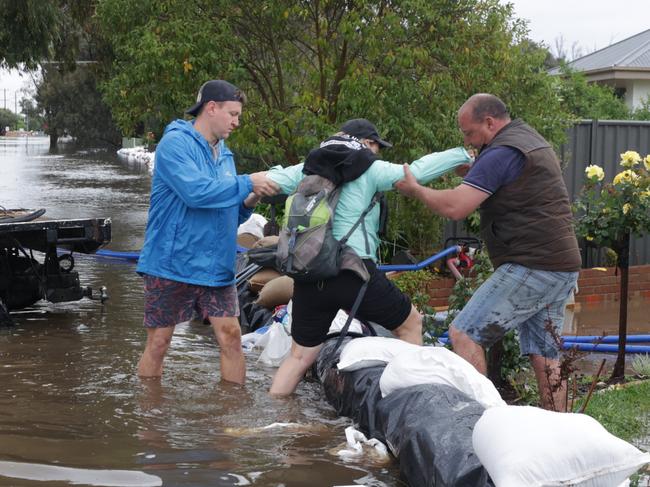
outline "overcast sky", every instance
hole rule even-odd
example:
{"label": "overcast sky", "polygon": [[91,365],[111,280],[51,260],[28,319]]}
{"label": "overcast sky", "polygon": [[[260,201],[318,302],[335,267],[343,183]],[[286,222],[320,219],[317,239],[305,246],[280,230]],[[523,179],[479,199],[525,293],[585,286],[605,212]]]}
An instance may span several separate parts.
{"label": "overcast sky", "polygon": [[528,20],[529,36],[532,40],[542,42],[556,55],[555,40],[563,37],[565,49],[570,56],[574,42],[586,54],[650,29],[650,0],[500,0],[501,4],[510,3],[514,5],[514,16]]}
{"label": "overcast sky", "polygon": [[[535,41],[543,43],[556,55],[556,39],[562,38],[564,50],[569,57],[579,49],[584,54],[600,49],[650,28],[650,0],[500,0],[501,3],[513,3],[515,17],[528,20],[529,37]],[[22,97],[20,91],[29,77],[20,78],[16,72],[9,74],[5,71],[0,71],[0,108],[7,108],[13,111],[15,95],[18,100]]]}

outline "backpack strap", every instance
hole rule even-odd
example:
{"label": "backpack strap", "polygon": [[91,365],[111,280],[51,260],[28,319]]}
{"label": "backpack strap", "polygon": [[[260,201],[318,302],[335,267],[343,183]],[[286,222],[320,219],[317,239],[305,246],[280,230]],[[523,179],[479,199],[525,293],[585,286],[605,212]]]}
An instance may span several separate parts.
{"label": "backpack strap", "polygon": [[334,347],[330,352],[326,361],[329,361],[340,347],[344,339],[347,335],[348,331],[362,301],[368,286],[369,281],[365,281],[362,285],[356,298],[352,308],[349,313],[345,324],[341,330]]}
{"label": "backpack strap", "polygon": [[370,203],[366,209],[362,213],[358,219],[355,223],[346,234],[340,241],[342,245],[346,243],[349,238],[359,225],[359,224],[363,224],[364,236],[367,250],[369,254],[369,246],[367,237],[367,233],[365,229],[365,218],[379,200],[381,197],[381,193],[376,193],[373,197]]}

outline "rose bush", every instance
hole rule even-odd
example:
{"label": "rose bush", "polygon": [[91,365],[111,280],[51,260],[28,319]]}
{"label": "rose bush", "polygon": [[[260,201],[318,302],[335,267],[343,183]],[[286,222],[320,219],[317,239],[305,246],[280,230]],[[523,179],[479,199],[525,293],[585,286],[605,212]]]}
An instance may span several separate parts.
{"label": "rose bush", "polygon": [[577,218],[576,223],[576,233],[596,245],[619,250],[626,234],[640,236],[650,231],[650,155],[643,158],[635,151],[628,151],[621,154],[620,164],[624,169],[613,177],[612,182],[605,182],[605,172],[599,165],[590,165],[585,169],[586,179],[585,184],[574,205]]}

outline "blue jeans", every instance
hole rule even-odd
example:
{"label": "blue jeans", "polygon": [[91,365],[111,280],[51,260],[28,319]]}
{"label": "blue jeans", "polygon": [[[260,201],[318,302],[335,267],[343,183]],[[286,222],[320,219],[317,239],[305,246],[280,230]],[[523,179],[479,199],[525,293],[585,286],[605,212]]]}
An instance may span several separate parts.
{"label": "blue jeans", "polygon": [[485,348],[493,345],[511,329],[517,329],[522,355],[535,354],[551,359],[559,358],[559,347],[552,335],[560,336],[563,328],[566,302],[576,285],[579,272],[558,272],[530,269],[519,264],[507,263],[500,266],[475,292],[469,301],[452,322],[455,328],[465,333],[473,340]]}

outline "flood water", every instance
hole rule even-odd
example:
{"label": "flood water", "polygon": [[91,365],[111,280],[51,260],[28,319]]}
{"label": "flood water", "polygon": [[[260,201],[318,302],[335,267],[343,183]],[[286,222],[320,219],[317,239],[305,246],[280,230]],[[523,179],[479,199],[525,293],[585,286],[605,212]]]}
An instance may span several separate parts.
{"label": "flood water", "polygon": [[[342,485],[401,486],[396,463],[373,463],[371,459],[343,460],[335,454],[345,440],[344,429],[352,423],[347,418],[338,418],[322,396],[319,384],[303,382],[294,396],[283,400],[269,398],[267,393],[274,370],[256,363],[257,353],[247,355],[248,379],[245,387],[220,383],[218,367],[219,352],[208,327],[194,323],[177,327],[161,382],[141,382],[134,373],[146,337],[142,325],[142,282],[131,263],[76,254],[75,261],[83,285],[107,286],[111,299],[104,304],[86,299],[78,302],[54,304],[43,302],[13,315],[16,327],[0,329],[0,486],[34,486],[55,487],[67,485],[72,478],[79,485],[254,486],[331,486]],[[150,177],[145,168],[127,167],[111,152],[94,151],[48,154],[47,138],[14,139],[0,137],[0,205],[9,208],[46,208],[48,218],[110,217],[112,221],[112,251],[141,249],[147,212]],[[275,423],[290,423],[289,427],[263,428]],[[117,470],[133,472],[126,477]]]}

